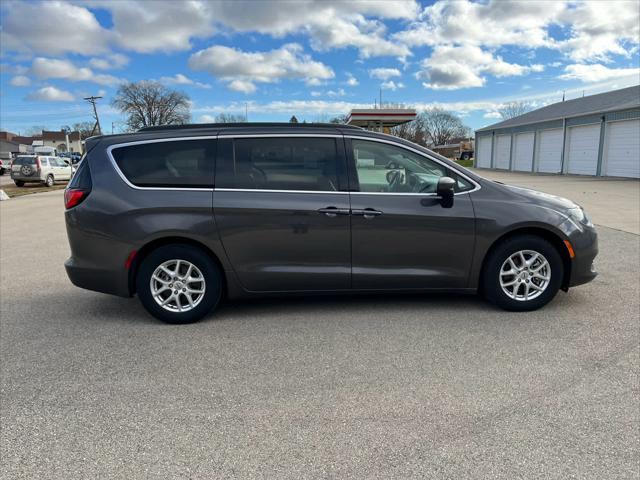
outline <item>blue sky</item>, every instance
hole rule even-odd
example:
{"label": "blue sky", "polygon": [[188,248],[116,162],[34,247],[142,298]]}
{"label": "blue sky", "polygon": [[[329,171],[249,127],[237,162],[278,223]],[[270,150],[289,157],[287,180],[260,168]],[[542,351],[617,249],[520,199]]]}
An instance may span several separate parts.
{"label": "blue sky", "polygon": [[155,80],[188,93],[192,101],[192,122],[207,122],[220,113],[244,114],[246,107],[250,121],[288,120],[293,115],[308,121],[321,121],[348,112],[351,107],[370,107],[382,92],[383,101],[406,104],[419,110],[439,106],[459,114],[472,129],[499,121],[497,110],[505,101],[524,100],[538,107],[561,99],[564,90],[568,99],[640,83],[640,3],[636,1],[454,1],[418,2],[410,0],[364,1],[201,1],[181,2],[137,0],[45,1],[2,1],[0,101],[0,128],[18,133],[38,124],[53,129],[91,119],[89,106],[81,97],[101,94],[98,109],[105,132],[122,130],[124,118],[109,105],[121,81]]}

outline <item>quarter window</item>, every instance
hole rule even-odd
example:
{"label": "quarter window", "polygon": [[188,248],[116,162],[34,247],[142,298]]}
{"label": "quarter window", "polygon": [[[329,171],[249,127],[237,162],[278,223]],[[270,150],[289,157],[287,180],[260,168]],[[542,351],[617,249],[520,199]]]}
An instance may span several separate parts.
{"label": "quarter window", "polygon": [[274,137],[272,138],[240,138],[234,140],[234,153],[220,170],[216,182],[218,187],[244,189],[291,190],[308,191],[338,191],[338,168],[336,142],[334,138],[292,138]]}
{"label": "quarter window", "polygon": [[135,186],[156,187],[212,187],[215,155],[215,140],[193,140],[158,142],[146,143],[114,148],[111,152],[116,163],[126,178]]}
{"label": "quarter window", "polygon": [[428,158],[414,153],[406,149],[378,142],[357,140],[352,140],[353,153],[360,192],[405,193],[436,193],[437,184],[440,177],[447,176],[452,177],[457,183],[455,191],[459,192],[472,189],[472,185],[446,166]]}

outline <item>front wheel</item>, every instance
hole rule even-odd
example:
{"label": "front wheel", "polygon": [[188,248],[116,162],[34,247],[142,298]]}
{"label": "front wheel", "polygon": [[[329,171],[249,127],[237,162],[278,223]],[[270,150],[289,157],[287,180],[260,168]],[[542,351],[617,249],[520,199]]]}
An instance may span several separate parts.
{"label": "front wheel", "polygon": [[555,296],[561,285],[564,272],[562,259],[556,248],[548,241],[540,237],[529,235],[523,235],[508,239],[496,247],[486,261],[483,273],[482,289],[486,298],[493,303],[506,310],[513,311],[530,311],[540,308],[550,302]]}
{"label": "front wheel", "polygon": [[53,175],[48,175],[45,181],[45,185],[48,187],[53,187],[55,183]]}
{"label": "front wheel", "polygon": [[198,321],[218,305],[222,292],[222,275],[218,267],[208,254],[197,248],[184,245],[166,245],[152,252],[143,260],[136,278],[137,293],[143,305],[150,314],[167,323],[184,324]]}

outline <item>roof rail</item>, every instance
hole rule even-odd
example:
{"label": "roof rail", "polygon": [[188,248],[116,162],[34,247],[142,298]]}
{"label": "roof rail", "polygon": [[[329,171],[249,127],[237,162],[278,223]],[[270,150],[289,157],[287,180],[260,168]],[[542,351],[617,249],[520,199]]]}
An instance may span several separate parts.
{"label": "roof rail", "polygon": [[223,128],[252,127],[280,127],[303,128],[345,128],[349,129],[362,130],[362,128],[357,126],[344,124],[326,123],[300,123],[278,122],[244,122],[240,123],[211,123],[193,124],[171,125],[152,126],[144,127],[137,131],[142,132],[165,130],[179,130],[200,129]]}

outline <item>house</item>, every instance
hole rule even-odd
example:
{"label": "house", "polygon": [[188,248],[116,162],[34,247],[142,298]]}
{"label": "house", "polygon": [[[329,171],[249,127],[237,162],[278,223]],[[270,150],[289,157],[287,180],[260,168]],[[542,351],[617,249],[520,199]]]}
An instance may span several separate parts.
{"label": "house", "polygon": [[[38,140],[42,140],[41,146],[49,146],[55,148],[60,152],[67,151],[66,139],[66,135],[64,131],[48,131],[44,130]],[[68,135],[69,146],[68,150],[71,152],[82,152],[82,144],[81,135],[79,131],[69,132]]]}
{"label": "house", "polygon": [[556,103],[480,129],[476,131],[476,167],[518,171],[640,178],[640,85]]}

